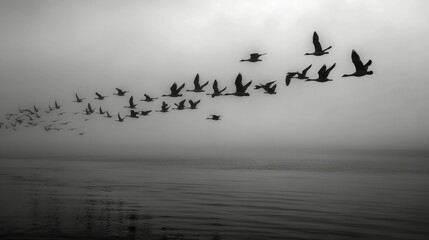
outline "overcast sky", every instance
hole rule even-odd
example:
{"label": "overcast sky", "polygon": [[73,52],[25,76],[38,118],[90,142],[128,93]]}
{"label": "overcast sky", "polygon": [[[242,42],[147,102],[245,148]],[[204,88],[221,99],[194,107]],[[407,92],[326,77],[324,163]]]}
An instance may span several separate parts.
{"label": "overcast sky", "polygon": [[[127,154],[143,157],[281,157],[293,150],[308,151],[323,149],[404,149],[429,150],[429,82],[424,71],[428,68],[429,34],[428,1],[396,0],[363,0],[229,1],[200,0],[188,1],[80,1],[76,0],[62,1],[51,0],[27,1],[0,1],[0,114],[16,111],[17,107],[44,106],[58,100],[69,114],[61,119],[71,119],[73,126],[85,132],[84,136],[66,132],[46,133],[41,129],[24,129],[12,134],[0,131],[1,156],[34,155],[95,155],[112,156]],[[239,98],[231,96],[212,99],[204,94],[186,93],[182,99],[165,99],[169,104],[184,99],[202,99],[198,111],[173,111],[167,114],[154,113],[149,117],[120,124],[97,116],[86,122],[70,113],[83,110],[84,106],[72,102],[75,93],[90,100],[96,107],[101,106],[115,113],[126,114],[127,98],[109,96],[103,103],[93,99],[95,90],[110,96],[116,86],[130,90],[135,99],[140,99],[145,92],[155,96],[167,93],[172,82],[186,83],[185,89],[190,89],[195,75],[199,72],[201,81],[212,81],[217,78],[220,86],[228,86],[227,92],[233,90],[235,77],[241,72],[245,83],[251,79],[255,83],[277,80],[278,95],[268,95],[251,90],[251,97]],[[316,78],[319,67],[337,63],[330,76],[334,81],[325,84],[295,80],[287,88],[284,83],[285,73],[300,70],[313,63],[308,75]],[[364,62],[372,58],[373,76],[341,78],[343,74],[355,71],[350,56],[352,49],[356,50]],[[303,55],[313,50],[312,39],[313,30],[318,32],[322,46],[333,46],[328,55],[317,57]],[[268,52],[259,63],[238,62],[253,52]],[[139,109],[159,109],[162,100],[152,103],[139,102]],[[222,114],[223,120],[217,122],[204,119],[210,114]]]}

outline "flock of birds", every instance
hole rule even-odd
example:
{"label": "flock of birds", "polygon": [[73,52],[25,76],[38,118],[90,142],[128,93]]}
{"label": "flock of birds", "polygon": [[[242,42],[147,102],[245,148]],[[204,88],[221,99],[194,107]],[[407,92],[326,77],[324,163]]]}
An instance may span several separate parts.
{"label": "flock of birds", "polygon": [[[11,130],[17,131],[18,127],[32,127],[43,126],[44,131],[58,131],[63,130],[76,131],[78,135],[84,135],[84,131],[79,131],[74,127],[69,127],[70,121],[59,121],[59,119],[52,119],[48,120],[44,116],[60,116],[66,114],[61,105],[56,100],[52,106],[48,105],[46,109],[42,109],[36,106],[29,108],[22,109],[18,106],[18,112],[5,114],[5,120],[0,121],[0,129]],[[306,75],[312,66],[311,64],[302,71],[288,72],[285,79],[286,86],[290,85],[292,79],[298,79],[307,81],[326,82],[333,80],[328,78],[331,71],[336,67],[335,63],[328,68],[325,64],[319,69],[317,78],[310,78]],[[251,85],[252,81],[243,84],[242,75],[239,73],[235,80],[235,92],[224,93],[227,87],[219,88],[217,80],[213,81],[212,85],[213,93],[206,93],[213,98],[215,97],[231,95],[241,97],[246,96],[250,96],[248,89]],[[345,74],[341,77],[360,77],[373,74],[373,71],[367,70],[372,63],[371,59],[364,65],[355,50],[352,50],[351,57],[355,68],[355,72],[349,74]],[[88,115],[99,114],[107,118],[113,118],[110,112],[99,107],[97,112],[93,107],[89,101],[85,102],[85,98],[80,97],[76,92],[74,103],[79,104],[86,103],[86,108],[81,112],[73,112],[74,115],[80,114],[85,117],[83,121],[89,121]],[[153,110],[137,110],[137,103],[134,102],[134,96],[128,97],[128,105],[123,107],[129,109],[129,114],[122,117],[118,111],[115,121],[120,122],[124,122],[126,118],[131,118],[135,119],[144,116],[148,116]],[[179,102],[174,104],[175,108],[173,108],[163,100],[161,106],[156,112],[167,113],[170,109],[179,110],[183,110],[187,109],[196,110],[201,99],[195,101],[191,99],[187,101],[183,99]],[[318,33],[314,32],[313,37],[314,52],[304,54],[307,55],[320,56],[329,54],[328,50],[332,48],[332,46],[323,49],[319,41]],[[276,94],[277,81],[271,81],[266,83],[254,85],[255,90],[261,89],[267,94]],[[162,97],[178,98],[183,96],[182,92],[185,86],[185,83],[179,86],[174,82],[170,88],[170,93],[162,95]],[[194,88],[185,91],[189,92],[200,93],[205,92],[205,88],[210,82],[200,83],[199,74],[197,74],[193,82]],[[259,62],[261,57],[266,54],[252,53],[248,59],[242,59],[241,62]],[[128,90],[117,88],[113,95],[120,97],[127,97]],[[156,101],[159,97],[154,97],[144,94],[144,98],[139,101],[152,102]],[[102,102],[107,97],[95,91],[95,99]],[[221,120],[221,115],[210,115],[205,119],[216,121]]]}

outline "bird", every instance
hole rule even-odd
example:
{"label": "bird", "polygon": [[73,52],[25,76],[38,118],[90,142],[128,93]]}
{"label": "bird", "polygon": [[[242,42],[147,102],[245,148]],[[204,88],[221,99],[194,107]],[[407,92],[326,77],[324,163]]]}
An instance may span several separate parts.
{"label": "bird", "polygon": [[108,118],[112,118],[112,117],[108,111],[104,112],[106,113],[106,116],[104,117]]}
{"label": "bird", "polygon": [[289,86],[290,83],[292,78],[298,73],[295,72],[289,72],[291,73],[287,73],[285,81],[287,87],[288,86]]}
{"label": "bird", "polygon": [[101,109],[103,108],[99,107],[99,111],[98,114],[103,115],[105,112]]}
{"label": "bird", "polygon": [[129,105],[127,106],[123,106],[126,108],[135,109],[137,105],[138,104],[134,104],[133,97],[132,95],[129,99]]}
{"label": "bird", "polygon": [[80,132],[78,133],[80,136],[84,135],[84,132]]}
{"label": "bird", "polygon": [[327,50],[331,49],[332,46],[330,46],[327,48],[322,50],[321,44],[320,44],[318,35],[315,30],[313,34],[313,43],[315,50],[313,53],[307,53],[304,55],[308,55],[321,56],[325,54],[328,54]]}
{"label": "bird", "polygon": [[117,88],[115,88],[117,91],[117,93],[113,93],[113,95],[122,96],[123,96],[128,92],[130,91],[125,91],[121,89]]}
{"label": "bird", "polygon": [[318,78],[314,79],[308,79],[305,81],[312,81],[323,82],[332,81],[332,79],[328,79],[328,76],[330,72],[336,65],[336,63],[334,63],[330,68],[326,69],[327,68],[326,65],[323,65],[318,72]]}
{"label": "bird", "polygon": [[56,115],[60,116],[63,115],[67,112],[61,112]]}
{"label": "bird", "polygon": [[202,101],[200,100],[199,100],[195,102],[192,100],[190,100],[188,101],[190,105],[189,109],[197,109],[197,105]]}
{"label": "bird", "polygon": [[94,113],[95,109],[92,108],[90,103],[87,104],[87,109],[90,114]]}
{"label": "bird", "polygon": [[295,71],[297,72],[288,72],[286,76],[286,85],[287,87],[290,83],[292,78],[303,79],[308,79],[308,77],[306,75],[308,71],[312,66],[312,64],[311,64],[301,72]]}
{"label": "bird", "polygon": [[235,80],[236,92],[232,93],[227,93],[224,95],[228,95],[243,96],[250,96],[250,94],[246,92],[247,88],[251,85],[252,81],[248,82],[247,84],[243,86],[242,81],[242,77],[241,73],[239,73]]}
{"label": "bird", "polygon": [[140,115],[145,116],[149,115],[150,112],[152,112],[152,110],[147,110],[149,111],[140,111]]}
{"label": "bird", "polygon": [[209,95],[213,96],[211,97],[213,98],[217,96],[221,96],[222,95],[222,91],[223,93],[226,89],[226,87],[219,91],[218,87],[218,83],[217,80],[214,80],[213,85],[212,87],[214,92],[210,94],[206,94]]}
{"label": "bird", "polygon": [[140,118],[136,115],[138,115],[138,112],[131,109],[130,111],[130,115],[127,115],[127,117],[134,118]]}
{"label": "bird", "polygon": [[86,98],[79,98],[78,94],[76,92],[75,96],[76,100],[72,101],[78,103],[84,102],[82,101]]}
{"label": "bird", "polygon": [[118,119],[114,121],[120,122],[123,122],[126,117],[122,118],[121,117],[119,112],[117,116]]}
{"label": "bird", "polygon": [[171,97],[180,97],[183,95],[179,93],[181,92],[180,91],[184,88],[185,84],[184,82],[178,89],[177,84],[178,83],[174,83],[170,88],[171,93],[167,95],[161,95],[164,97],[168,96]]}
{"label": "bird", "polygon": [[140,101],[152,102],[153,101],[156,99],[159,99],[157,98],[153,98],[146,94],[144,94],[145,98],[146,99],[141,99]]}
{"label": "bird", "polygon": [[250,57],[249,59],[243,59],[239,61],[242,62],[246,61],[250,62],[254,62],[263,61],[259,59],[261,56],[267,54],[267,53],[260,54],[258,53],[252,53],[251,52]]}
{"label": "bird", "polygon": [[37,108],[34,104],[33,106],[34,112],[37,113],[39,112],[40,108]]}
{"label": "bird", "polygon": [[164,112],[162,113],[168,112],[169,107],[170,108],[166,102],[165,104],[164,100],[162,103],[161,110],[157,110],[157,112]]}
{"label": "bird", "polygon": [[221,115],[209,115],[211,116],[205,119],[212,120],[216,120],[214,121],[220,120]]}
{"label": "bird", "polygon": [[70,131],[73,131],[77,128],[69,128]]}
{"label": "bird", "polygon": [[265,84],[259,84],[254,86],[255,91],[256,90],[259,89],[263,88],[262,89],[266,90],[266,88],[269,88],[272,84],[276,82],[277,81],[273,81],[269,82]]}
{"label": "bird", "polygon": [[278,85],[274,84],[273,86],[269,87],[264,87],[265,92],[263,93],[272,94],[276,94],[276,86]]}
{"label": "bird", "polygon": [[177,107],[173,109],[179,110],[183,110],[185,109],[185,105],[186,99],[183,100],[178,103],[180,104],[175,103],[173,104]]}
{"label": "bird", "polygon": [[355,71],[354,73],[350,74],[345,74],[341,77],[347,77],[354,76],[359,77],[367,75],[372,75],[373,73],[373,71],[368,71],[368,67],[372,64],[372,60],[370,60],[364,65],[361,60],[360,57],[355,50],[352,50],[351,58],[356,70]]}
{"label": "bird", "polygon": [[58,101],[55,101],[55,106],[54,104],[55,109],[60,109],[62,105],[60,105],[56,102]]}
{"label": "bird", "polygon": [[71,122],[69,121],[67,122],[60,123],[60,125],[67,125]]}
{"label": "bird", "polygon": [[97,92],[95,93],[97,97],[93,99],[101,100],[105,100],[103,99],[107,97],[108,96],[104,96],[100,94]]}
{"label": "bird", "polygon": [[185,91],[196,92],[204,92],[203,88],[208,85],[209,81],[208,81],[205,83],[201,85],[200,86],[199,79],[199,74],[197,74],[194,79],[193,85],[194,83],[194,89],[192,90],[187,90]]}

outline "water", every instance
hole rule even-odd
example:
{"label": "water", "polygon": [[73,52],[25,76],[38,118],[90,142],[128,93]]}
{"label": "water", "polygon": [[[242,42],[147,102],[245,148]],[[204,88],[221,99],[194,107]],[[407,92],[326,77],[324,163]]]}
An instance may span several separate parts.
{"label": "water", "polygon": [[317,156],[279,160],[260,159],[224,160],[150,160],[96,159],[0,159],[0,239],[221,239],[429,239],[429,159],[420,158]]}

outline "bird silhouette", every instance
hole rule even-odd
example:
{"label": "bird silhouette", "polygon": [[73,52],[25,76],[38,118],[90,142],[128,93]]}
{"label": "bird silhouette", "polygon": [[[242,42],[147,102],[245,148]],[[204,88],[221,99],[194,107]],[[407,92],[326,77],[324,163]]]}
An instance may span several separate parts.
{"label": "bird silhouette", "polygon": [[211,116],[205,119],[212,120],[216,120],[214,121],[220,120],[221,115],[209,115]]}
{"label": "bird silhouette", "polygon": [[305,81],[312,81],[323,82],[332,81],[332,79],[328,79],[328,76],[330,72],[336,65],[336,63],[334,63],[330,68],[326,69],[326,65],[323,65],[318,72],[318,78],[314,79],[308,79]]}
{"label": "bird silhouette", "polygon": [[63,106],[61,105],[59,105],[56,100],[54,104],[56,105],[54,105],[55,109],[59,109]]}
{"label": "bird silhouette", "polygon": [[99,111],[98,114],[103,115],[106,113],[101,109],[103,108],[99,107]]}
{"label": "bird silhouette", "polygon": [[39,112],[40,108],[37,108],[34,104],[33,106],[34,112],[37,113]]}
{"label": "bird silhouette", "polygon": [[180,104],[175,103],[173,104],[177,107],[173,109],[179,110],[183,110],[185,109],[185,105],[186,99],[183,100],[178,103]]}
{"label": "bird silhouette", "polygon": [[197,74],[194,79],[193,85],[194,83],[194,89],[192,90],[187,90],[185,91],[196,92],[204,92],[203,88],[208,85],[209,81],[208,81],[205,83],[201,85],[200,86],[199,79],[199,74]]}
{"label": "bird silhouette", "polygon": [[132,95],[129,99],[129,105],[124,107],[126,108],[135,109],[137,105],[138,104],[135,104],[133,100],[133,96]]}
{"label": "bird silhouette", "polygon": [[91,114],[95,112],[95,109],[92,108],[90,103],[88,103],[87,106],[86,110]]}
{"label": "bird silhouette", "polygon": [[84,134],[84,132],[79,132],[78,135],[83,136]]}
{"label": "bird silhouette", "polygon": [[258,53],[252,53],[251,55],[250,53],[250,58],[248,59],[243,59],[239,61],[242,62],[246,61],[250,62],[254,62],[263,61],[259,59],[261,56],[267,54],[267,53],[260,54]]}
{"label": "bird silhouette", "polygon": [[361,60],[360,57],[355,50],[352,50],[352,54],[351,55],[352,61],[355,67],[355,72],[351,74],[345,74],[341,77],[347,77],[354,76],[359,77],[367,75],[372,75],[373,73],[373,71],[368,71],[368,67],[372,64],[372,60],[370,60],[364,65]]}
{"label": "bird silhouette", "polygon": [[130,91],[125,91],[121,89],[117,88],[115,88],[117,91],[117,93],[113,93],[113,95],[121,96],[125,96],[126,93]]}
{"label": "bird silhouette", "polygon": [[130,115],[127,115],[127,117],[134,118],[140,118],[138,116],[138,112],[131,109],[130,111]]}
{"label": "bird silhouette", "polygon": [[155,110],[158,112],[164,112],[162,113],[168,112],[169,107],[170,108],[166,102],[165,104],[164,100],[162,103],[161,110]]}
{"label": "bird silhouette", "polygon": [[315,51],[312,53],[307,53],[304,55],[308,55],[321,56],[325,54],[328,54],[327,50],[331,49],[332,46],[330,46],[327,48],[322,50],[321,44],[320,44],[318,35],[315,31],[313,34],[313,43]]}
{"label": "bird silhouette", "polygon": [[248,82],[247,84],[243,86],[242,81],[242,77],[241,73],[239,73],[235,80],[236,92],[232,93],[227,93],[224,95],[233,95],[241,97],[242,96],[250,96],[250,94],[246,92],[247,88],[251,85],[252,81]]}
{"label": "bird silhouette", "polygon": [[223,93],[226,89],[226,87],[219,91],[218,87],[218,83],[217,80],[214,80],[213,84],[212,88],[213,86],[213,90],[214,92],[210,94],[206,94],[209,95],[213,96],[211,97],[213,98],[217,96],[221,96],[222,95],[222,91]]}
{"label": "bird silhouette", "polygon": [[75,96],[76,100],[72,101],[78,103],[84,102],[82,101],[86,98],[79,98],[78,94],[76,92]]}
{"label": "bird silhouette", "polygon": [[144,116],[148,116],[151,111],[152,113],[152,110],[147,110],[149,111],[140,111],[140,115]]}
{"label": "bird silhouette", "polygon": [[123,122],[124,121],[126,117],[122,118],[120,115],[120,113],[118,113],[117,118],[118,119],[114,121],[121,122]]}
{"label": "bird silhouette", "polygon": [[265,84],[259,84],[254,86],[254,88],[255,90],[260,89],[261,89],[261,88],[265,90],[269,88],[270,88],[271,85],[277,81],[272,81],[270,82],[269,82]]}
{"label": "bird silhouette", "polygon": [[97,92],[95,93],[97,97],[94,99],[101,100],[105,100],[103,99],[107,97],[108,96],[104,96],[100,94]]}
{"label": "bird silhouette", "polygon": [[161,95],[164,97],[168,96],[171,97],[180,97],[183,95],[179,93],[181,92],[180,91],[184,88],[185,84],[184,82],[179,88],[178,88],[176,83],[174,83],[170,88],[171,93],[167,95]]}
{"label": "bird silhouette", "polygon": [[106,116],[104,117],[108,118],[112,118],[112,117],[108,111],[106,111]]}
{"label": "bird silhouette", "polygon": [[199,100],[195,102],[192,100],[190,100],[188,101],[190,105],[189,109],[197,109],[197,105],[202,101],[200,100]]}
{"label": "bird silhouette", "polygon": [[153,101],[156,99],[159,99],[157,98],[153,98],[146,94],[144,94],[145,98],[146,99],[141,99],[140,101],[152,102]]}
{"label": "bird silhouette", "polygon": [[297,72],[288,72],[286,76],[286,85],[287,87],[290,83],[292,78],[303,79],[308,79],[308,77],[306,75],[309,69],[311,68],[312,64],[311,64],[301,72],[295,71]]}

